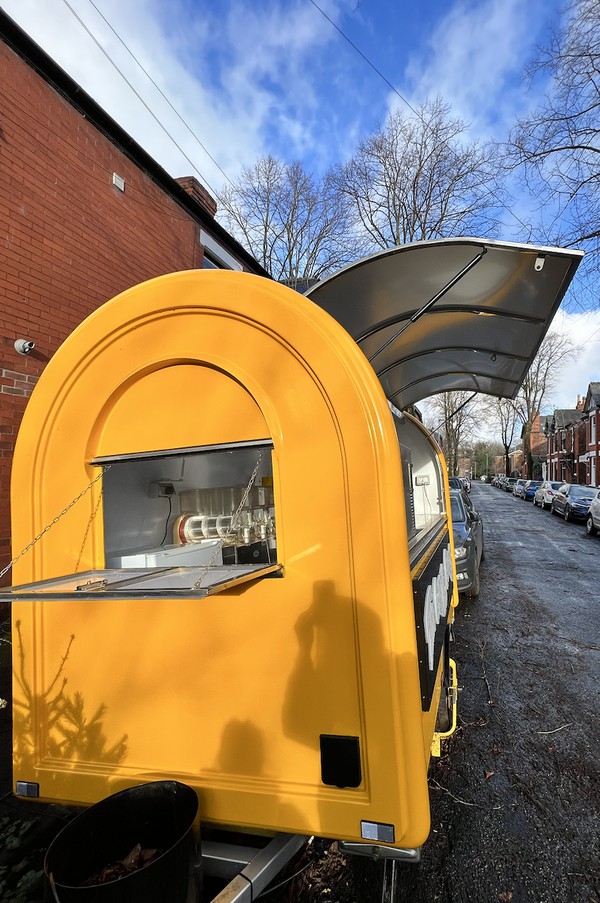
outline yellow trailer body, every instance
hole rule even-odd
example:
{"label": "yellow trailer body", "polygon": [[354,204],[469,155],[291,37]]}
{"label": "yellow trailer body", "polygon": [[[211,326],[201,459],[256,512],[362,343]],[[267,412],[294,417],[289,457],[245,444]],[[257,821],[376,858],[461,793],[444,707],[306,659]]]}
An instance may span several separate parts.
{"label": "yellow trailer body", "polygon": [[133,784],[164,778],[181,780],[197,789],[203,822],[268,832],[281,831],[415,849],[429,832],[427,772],[444,667],[448,668],[447,627],[457,600],[447,478],[440,449],[418,420],[391,406],[373,366],[347,329],[313,301],[264,278],[225,271],[189,271],[159,278],[129,290],[100,308],[75,331],[49,363],[28,405],[18,440],[12,475],[13,546],[28,551],[14,562],[12,601],[13,638],[14,781],[17,794],[86,805]]}

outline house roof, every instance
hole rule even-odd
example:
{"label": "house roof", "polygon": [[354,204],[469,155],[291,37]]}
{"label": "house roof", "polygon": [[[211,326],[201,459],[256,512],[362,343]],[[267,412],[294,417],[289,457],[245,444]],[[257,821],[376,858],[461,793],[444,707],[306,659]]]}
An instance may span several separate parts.
{"label": "house roof", "polygon": [[[600,408],[600,382],[590,382],[588,388],[584,408],[586,412],[590,410],[591,407],[595,407]],[[593,406],[591,403],[593,400]]]}
{"label": "house roof", "polygon": [[584,413],[576,409],[558,409],[554,411],[553,420],[555,430],[556,429],[564,429],[573,424],[585,418]]}
{"label": "house roof", "polygon": [[358,343],[375,370],[388,399],[400,409],[437,393],[462,389],[504,397],[515,397],[584,253],[578,251],[523,245],[472,238],[454,238],[410,244],[381,251],[337,272],[311,288],[305,293],[338,320]]}
{"label": "house roof", "polygon": [[208,212],[200,203],[196,200],[172,177],[50,57],[0,8],[0,37],[9,46],[49,84],[126,156],[130,159],[182,207],[186,209],[187,213],[216,237],[244,264],[253,272],[271,278],[267,272]]}
{"label": "house roof", "polygon": [[547,424],[550,425],[553,419],[552,415],[540,415],[540,421],[539,428],[540,432],[544,432]]}

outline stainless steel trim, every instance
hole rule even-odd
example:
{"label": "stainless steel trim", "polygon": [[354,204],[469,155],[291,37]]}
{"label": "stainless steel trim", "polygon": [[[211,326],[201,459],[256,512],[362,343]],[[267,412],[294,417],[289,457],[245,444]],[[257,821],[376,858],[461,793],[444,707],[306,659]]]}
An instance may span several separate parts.
{"label": "stainless steel trim", "polygon": [[421,848],[401,848],[354,842],[339,841],[338,846],[341,851],[350,855],[354,855],[367,857],[377,860],[381,859],[383,860],[387,859],[417,863],[421,861]]}
{"label": "stainless steel trim", "polygon": [[248,448],[273,448],[273,443],[271,439],[256,439],[224,444],[168,449],[109,456],[100,456],[92,459],[88,462],[93,465],[102,465],[110,463],[114,463],[161,458],[174,457],[189,454],[200,454],[218,451],[227,451]]}
{"label": "stainless steel trim", "polygon": [[[86,572],[62,578],[52,578],[46,581],[7,588],[0,592],[0,601],[28,600],[53,601],[110,600],[182,598],[201,599],[249,581],[270,577],[283,576],[283,565],[277,563],[269,565],[214,565],[209,570],[210,581],[204,586],[194,588],[194,581],[202,567],[186,568],[146,569],[120,579],[117,571]],[[173,578],[173,585],[147,586],[150,581],[161,581],[165,577]],[[64,590],[59,584],[69,580],[74,586]],[[176,586],[176,578],[185,578],[183,585]],[[54,588],[45,590],[45,586]],[[109,579],[112,572],[114,579]]]}

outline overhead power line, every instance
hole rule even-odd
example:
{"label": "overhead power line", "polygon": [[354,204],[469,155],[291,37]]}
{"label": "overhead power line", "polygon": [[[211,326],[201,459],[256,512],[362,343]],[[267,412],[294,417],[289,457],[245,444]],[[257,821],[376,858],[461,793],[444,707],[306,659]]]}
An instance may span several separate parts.
{"label": "overhead power line", "polygon": [[[340,35],[367,64],[383,81],[392,91],[412,112],[421,122],[427,128],[431,128],[418,110],[414,108],[411,104],[391,82],[387,78],[381,71],[366,55],[327,14],[319,5],[315,0],[308,0],[312,4]],[[526,224],[515,214],[513,210],[509,207],[490,188],[490,192],[500,207],[505,210],[526,230],[530,230],[530,226]]]}
{"label": "overhead power line", "polygon": [[64,3],[94,43],[113,67],[119,74],[157,124],[172,142],[202,180],[207,187],[216,195],[216,192],[204,175],[200,172],[196,165],[175,139],[124,74],[92,32],[76,12],[67,0],[63,0]]}
{"label": "overhead power line", "polygon": [[162,90],[121,37],[92,0],[89,0],[89,2],[135,62],[178,118],[183,125],[205,153],[222,174],[227,181],[231,184],[231,180],[227,174],[206,147],[195,132],[191,128],[171,102],[167,95]]}
{"label": "overhead power line", "polygon": [[340,35],[361,57],[367,64],[402,101],[419,119],[420,117],[418,112],[409,102],[375,65],[329,16],[325,12],[314,0],[309,0],[312,4],[327,20]]}

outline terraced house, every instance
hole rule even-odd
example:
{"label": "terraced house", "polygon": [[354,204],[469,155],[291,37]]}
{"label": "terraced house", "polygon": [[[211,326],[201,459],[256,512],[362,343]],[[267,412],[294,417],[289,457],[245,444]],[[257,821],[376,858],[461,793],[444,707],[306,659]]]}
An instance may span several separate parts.
{"label": "terraced house", "polygon": [[558,409],[550,416],[546,418],[545,429],[547,440],[547,452],[546,475],[547,479],[590,485],[600,485],[600,454],[598,442],[600,434],[600,382],[590,382],[585,398],[579,398],[574,409]]}

